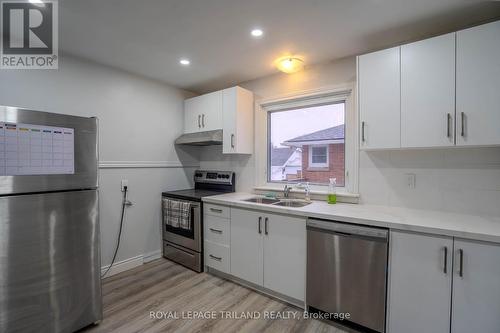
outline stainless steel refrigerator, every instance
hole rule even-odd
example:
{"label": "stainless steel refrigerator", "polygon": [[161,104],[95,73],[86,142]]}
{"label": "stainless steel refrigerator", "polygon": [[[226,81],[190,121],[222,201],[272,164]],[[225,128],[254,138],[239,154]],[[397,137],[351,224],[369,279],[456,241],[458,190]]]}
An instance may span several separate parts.
{"label": "stainless steel refrigerator", "polygon": [[0,332],[72,332],[102,319],[98,206],[97,149],[97,119],[41,112],[11,107],[0,106]]}

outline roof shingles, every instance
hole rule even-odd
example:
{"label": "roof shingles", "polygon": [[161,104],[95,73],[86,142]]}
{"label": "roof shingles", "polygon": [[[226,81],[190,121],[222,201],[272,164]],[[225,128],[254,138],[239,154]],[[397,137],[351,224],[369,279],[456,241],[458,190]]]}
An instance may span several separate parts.
{"label": "roof shingles", "polygon": [[296,137],[285,141],[285,143],[303,142],[308,141],[317,141],[336,140],[340,140],[344,139],[344,131],[345,125],[340,125],[325,129],[311,133]]}

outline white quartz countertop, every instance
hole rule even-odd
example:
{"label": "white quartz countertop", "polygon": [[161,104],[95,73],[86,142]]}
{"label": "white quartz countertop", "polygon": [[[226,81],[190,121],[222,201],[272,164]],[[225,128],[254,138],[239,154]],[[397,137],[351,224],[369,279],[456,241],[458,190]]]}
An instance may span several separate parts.
{"label": "white quartz countertop", "polygon": [[258,195],[250,193],[237,192],[213,196],[204,197],[203,201],[207,203],[286,214],[307,217],[316,218],[388,228],[392,229],[427,233],[500,243],[500,217],[483,216],[460,214],[438,211],[385,206],[339,203],[331,205],[323,201],[314,201],[309,205],[298,208],[294,208],[241,201]]}

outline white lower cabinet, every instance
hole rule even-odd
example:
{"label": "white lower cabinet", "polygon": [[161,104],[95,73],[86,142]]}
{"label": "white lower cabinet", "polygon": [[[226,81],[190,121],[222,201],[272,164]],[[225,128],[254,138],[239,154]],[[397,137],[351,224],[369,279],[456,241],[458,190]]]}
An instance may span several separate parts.
{"label": "white lower cabinet", "polygon": [[204,265],[215,269],[224,273],[230,273],[230,207],[208,204],[204,205],[204,206],[204,216],[203,220],[204,230]]}
{"label": "white lower cabinet", "polygon": [[452,282],[452,261],[453,239],[449,237],[439,237],[392,231],[390,235],[390,281],[388,299],[388,333],[421,333],[425,332],[442,333],[448,333],[450,322],[450,301]]}
{"label": "white lower cabinet", "polygon": [[230,239],[231,247],[231,274],[239,278],[258,285],[263,285],[263,259],[262,218],[264,214],[261,212],[250,211],[231,208],[231,235]]}
{"label": "white lower cabinet", "polygon": [[455,239],[454,273],[453,282],[453,308],[451,326],[451,333],[468,333],[472,332],[491,333],[496,333],[500,332],[500,245]]}
{"label": "white lower cabinet", "polygon": [[263,211],[250,211],[242,209],[231,208],[231,274],[239,278],[292,298],[304,301],[306,261],[306,219],[268,213]]}
{"label": "white lower cabinet", "polygon": [[204,244],[205,248],[204,250],[204,254],[205,265],[209,267],[215,268],[215,269],[224,273],[230,273],[230,247],[226,246],[220,244],[205,240]]}
{"label": "white lower cabinet", "polygon": [[421,234],[391,231],[390,246],[390,273],[388,303],[388,333],[411,333],[415,332],[452,333],[480,332],[485,333],[499,333],[500,327],[500,245]]}
{"label": "white lower cabinet", "polygon": [[265,218],[264,229],[264,287],[294,298],[303,301],[305,293],[306,259],[306,222],[303,218],[298,218],[273,214],[267,214]]}

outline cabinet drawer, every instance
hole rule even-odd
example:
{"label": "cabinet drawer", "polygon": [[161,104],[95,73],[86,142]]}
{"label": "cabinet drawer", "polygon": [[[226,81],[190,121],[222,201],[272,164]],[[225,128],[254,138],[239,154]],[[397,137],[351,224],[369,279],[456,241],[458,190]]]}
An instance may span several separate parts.
{"label": "cabinet drawer", "polygon": [[213,268],[225,273],[230,273],[230,247],[213,243],[209,241],[205,241],[204,246],[205,244],[205,265]]}
{"label": "cabinet drawer", "polygon": [[230,218],[230,208],[228,207],[210,204],[204,204],[204,213],[207,215],[215,216],[225,218]]}
{"label": "cabinet drawer", "polygon": [[204,215],[204,230],[205,240],[215,243],[228,246],[230,245],[230,224],[229,219],[222,218],[209,215]]}

